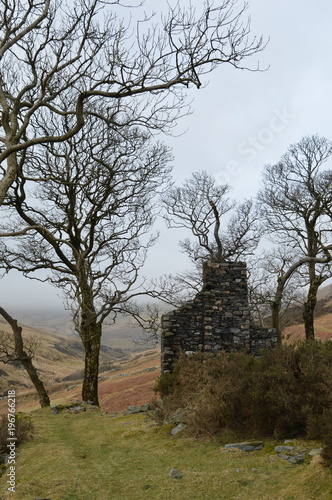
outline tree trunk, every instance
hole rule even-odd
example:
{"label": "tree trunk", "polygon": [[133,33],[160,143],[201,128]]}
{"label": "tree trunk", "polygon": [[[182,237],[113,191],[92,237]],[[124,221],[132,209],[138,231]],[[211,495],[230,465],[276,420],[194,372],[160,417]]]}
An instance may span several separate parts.
{"label": "tree trunk", "polygon": [[82,401],[99,406],[98,391],[99,358],[102,329],[101,323],[98,322],[94,301],[93,284],[90,274],[90,269],[89,265],[78,251],[77,256],[77,265],[78,273],[77,277],[78,283],[78,288],[77,293],[79,297],[78,308],[76,316],[76,328],[82,341],[85,352],[85,360],[84,375],[82,389]]}
{"label": "tree trunk", "polygon": [[277,339],[277,344],[280,345],[282,344],[281,333],[280,318],[281,300],[276,300],[270,304],[272,321],[272,329],[273,327],[276,331]]}
{"label": "tree trunk", "polygon": [[95,320],[94,322],[88,325],[88,330],[81,330],[81,336],[85,351],[85,363],[83,384],[82,391],[82,400],[93,404],[99,406],[98,391],[99,358],[100,351],[101,331],[101,325],[98,325]]}
{"label": "tree trunk", "polygon": [[[305,334],[306,340],[314,339],[314,313],[317,301],[317,297],[318,289],[320,285],[320,281],[316,274],[316,262],[308,262],[309,288],[306,301],[303,307],[303,317],[305,329]],[[309,241],[309,249],[312,254],[316,251],[314,234]]]}
{"label": "tree trunk", "polygon": [[318,284],[315,279],[314,282],[310,285],[308,293],[307,300],[304,304],[303,309],[303,317],[305,329],[305,334],[306,340],[310,340],[315,338],[314,329],[314,313],[317,301]]}
{"label": "tree trunk", "polygon": [[[277,344],[280,345],[282,344],[281,330],[280,319],[280,314],[281,306],[283,295],[283,291],[288,279],[289,279],[287,273],[282,277],[278,277],[277,286],[273,301],[270,304],[272,319],[272,328],[276,329],[277,340]],[[291,271],[289,269],[289,274]]]}
{"label": "tree trunk", "polygon": [[22,335],[22,327],[18,326],[17,321],[10,316],[3,308],[0,308],[0,313],[4,318],[10,325],[14,334],[15,348],[16,359],[20,361],[27,372],[38,394],[41,407],[45,407],[50,406],[50,400],[43,383],[40,379],[38,375],[37,371],[32,362],[32,357],[27,354],[24,350],[24,347]]}
{"label": "tree trunk", "polygon": [[38,394],[41,407],[46,407],[50,406],[50,400],[48,395],[43,384],[38,375],[37,371],[32,362],[30,357],[23,358],[22,356],[21,361],[23,366],[26,370]]}

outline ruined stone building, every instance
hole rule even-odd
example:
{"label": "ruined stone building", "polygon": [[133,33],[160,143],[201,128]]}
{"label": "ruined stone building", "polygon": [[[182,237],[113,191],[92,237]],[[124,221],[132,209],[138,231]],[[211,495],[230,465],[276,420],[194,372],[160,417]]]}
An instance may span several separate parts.
{"label": "ruined stone building", "polygon": [[192,301],[188,302],[178,309],[170,312],[163,316],[162,324],[161,361],[163,373],[171,371],[175,361],[181,351],[190,352],[202,352],[215,353],[221,351],[232,352],[242,350],[257,355],[264,347],[273,348],[277,342],[275,330],[256,327],[251,323],[249,313],[246,264],[242,262],[209,262],[204,265],[203,276],[203,288]]}

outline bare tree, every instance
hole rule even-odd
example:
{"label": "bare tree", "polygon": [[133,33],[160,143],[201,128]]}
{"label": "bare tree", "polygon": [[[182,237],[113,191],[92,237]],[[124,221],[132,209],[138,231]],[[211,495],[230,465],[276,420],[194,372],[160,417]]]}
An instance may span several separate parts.
{"label": "bare tree", "polygon": [[[134,126],[124,127],[117,133],[102,122],[90,117],[80,133],[63,143],[42,145],[31,155],[26,154],[20,166],[19,176],[8,192],[6,204],[10,219],[8,229],[12,228],[16,212],[19,216],[14,227],[18,243],[3,245],[2,264],[7,270],[16,269],[33,278],[48,281],[63,290],[72,309],[75,328],[79,334],[85,350],[85,368],[82,395],[83,400],[98,404],[98,377],[99,355],[103,321],[107,318],[115,320],[116,314],[128,311],[127,301],[143,292],[138,281],[140,268],[144,265],[147,250],[154,243],[156,235],[151,234],[151,228],[159,208],[155,198],[168,180],[170,168],[168,164],[170,157],[168,149],[160,143],[152,144],[148,133]],[[57,128],[66,130],[66,122],[58,120]]]}
{"label": "bare tree", "polygon": [[248,200],[238,204],[228,198],[230,187],[226,185],[217,185],[214,177],[205,171],[193,173],[191,178],[185,181],[181,187],[172,186],[162,197],[166,212],[165,218],[169,227],[184,229],[191,232],[196,241],[187,238],[179,243],[183,251],[188,255],[192,265],[190,269],[174,275],[170,274],[161,276],[158,280],[152,280],[150,295],[171,306],[178,307],[193,299],[196,294],[203,289],[203,264],[207,261],[237,260],[251,254],[257,246],[261,235],[257,214],[252,201]]}
{"label": "bare tree", "polygon": [[40,403],[41,407],[45,407],[50,406],[50,400],[43,383],[39,377],[38,373],[32,361],[38,344],[34,339],[30,339],[26,342],[26,346],[23,345],[22,328],[18,325],[17,320],[11,317],[9,313],[0,306],[0,313],[10,326],[13,333],[13,337],[9,336],[4,332],[0,334],[0,361],[6,364],[19,361],[27,372],[39,396]]}
{"label": "bare tree", "polygon": [[[185,103],[185,89],[192,85],[198,88],[202,85],[202,76],[225,62],[237,68],[245,67],[247,59],[264,48],[263,40],[250,36],[250,25],[245,19],[246,3],[240,7],[237,0],[222,0],[216,8],[205,1],[202,15],[196,15],[194,8],[182,9],[179,4],[170,9],[160,26],[144,15],[135,27],[126,26],[116,13],[122,6],[120,0],[21,0],[0,0],[0,141],[1,145],[0,162],[2,177],[0,181],[0,205],[19,172],[19,164],[24,152],[40,144],[59,143],[72,137],[82,129],[87,114],[97,116],[115,129],[131,124],[146,126],[150,130],[169,130],[183,110]],[[57,117],[67,117],[67,130],[57,131],[52,127]]]}
{"label": "bare tree", "polygon": [[[210,260],[214,261],[235,260],[252,253],[258,244],[261,234],[258,222],[258,216],[250,199],[238,204],[229,200],[227,196],[231,188],[227,185],[217,185],[213,176],[204,171],[193,173],[192,177],[184,182],[182,187],[171,187],[162,198],[167,212],[166,218],[169,227],[182,228],[190,230],[197,240],[193,242],[188,238],[180,242],[181,247],[193,262]],[[231,211],[228,222],[222,227],[221,218]]]}
{"label": "bare tree", "polygon": [[303,305],[304,289],[306,281],[299,271],[307,261],[303,261],[295,252],[284,246],[280,246],[264,252],[249,260],[248,270],[249,270],[248,288],[249,292],[249,303],[251,310],[251,317],[257,320],[262,326],[266,326],[266,321],[271,318],[271,326],[276,330],[278,343],[282,344],[282,329],[283,317],[287,312],[289,308],[298,305]]}
{"label": "bare tree", "polygon": [[332,197],[332,170],[323,170],[324,164],[332,154],[332,142],[325,138],[316,135],[303,138],[299,143],[291,146],[287,152],[276,165],[269,165],[264,168],[263,187],[258,196],[262,206],[262,214],[272,238],[280,244],[286,246],[299,256],[298,260],[291,265],[279,279],[277,295],[281,299],[284,285],[295,270],[305,266],[308,278],[308,291],[307,298],[304,304],[303,317],[305,325],[306,339],[314,338],[314,312],[317,299],[317,292],[322,283],[331,276],[330,263],[331,257],[330,253],[332,241],[331,237],[332,221],[331,217]]}

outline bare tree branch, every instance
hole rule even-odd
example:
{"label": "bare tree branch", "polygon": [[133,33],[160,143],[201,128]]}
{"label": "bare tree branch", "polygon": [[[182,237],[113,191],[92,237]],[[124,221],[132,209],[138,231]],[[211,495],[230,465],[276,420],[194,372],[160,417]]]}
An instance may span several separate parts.
{"label": "bare tree branch", "polygon": [[[179,244],[193,262],[200,260],[214,260],[219,261],[239,258],[249,254],[257,247],[261,234],[260,228],[258,224],[258,215],[255,211],[252,201],[248,200],[236,206],[235,202],[231,202],[225,195],[231,190],[228,185],[217,186],[214,178],[204,171],[193,174],[191,179],[186,180],[181,187],[173,187],[162,197],[167,213],[165,217],[169,227],[189,229],[196,238],[196,242],[192,242],[188,237]],[[221,217],[235,209],[235,213],[226,227],[221,228]]]}
{"label": "bare tree branch", "polygon": [[[202,13],[197,16],[193,8],[185,9],[178,4],[162,19],[160,28],[148,17],[144,16],[134,32],[117,17],[114,7],[122,3],[96,0],[61,2],[57,0],[15,2],[11,0],[0,0],[0,144],[0,161],[2,176],[0,180],[0,204],[4,201],[7,191],[18,175],[20,156],[23,152],[45,143],[58,143],[70,139],[82,129],[86,117],[91,113],[118,129],[128,124],[144,126],[151,130],[170,130],[181,113],[186,113],[185,88],[202,85],[202,77],[224,62],[242,70],[249,58],[264,49],[263,39],[251,36],[249,23],[245,21],[246,4],[241,8],[236,0],[222,0],[221,5],[216,8],[206,2]],[[61,133],[51,126],[56,116],[68,118],[69,128]]]}

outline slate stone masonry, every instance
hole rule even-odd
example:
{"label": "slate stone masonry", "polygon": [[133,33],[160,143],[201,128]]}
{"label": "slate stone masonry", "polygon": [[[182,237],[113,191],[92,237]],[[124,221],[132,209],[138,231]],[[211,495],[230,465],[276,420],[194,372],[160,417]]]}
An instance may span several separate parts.
{"label": "slate stone masonry", "polygon": [[192,353],[198,351],[212,353],[220,351],[233,352],[241,350],[257,355],[265,347],[273,348],[277,342],[275,330],[253,327],[250,321],[248,299],[246,264],[242,262],[207,262],[203,270],[203,288],[192,301],[185,304],[181,307],[164,315],[162,319],[161,359],[162,373],[171,372],[175,361],[181,351]]}

